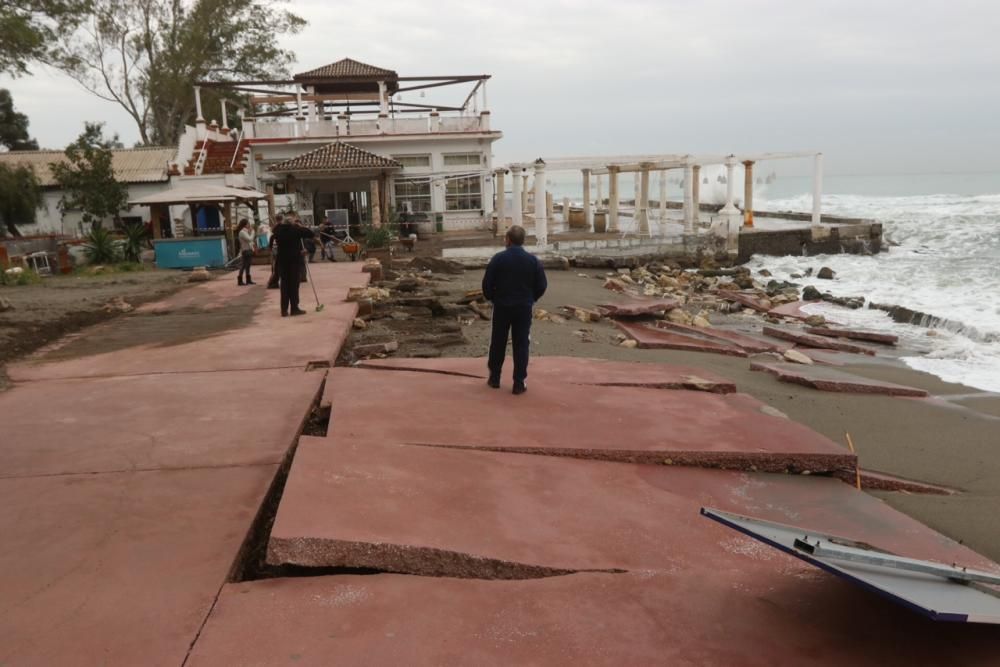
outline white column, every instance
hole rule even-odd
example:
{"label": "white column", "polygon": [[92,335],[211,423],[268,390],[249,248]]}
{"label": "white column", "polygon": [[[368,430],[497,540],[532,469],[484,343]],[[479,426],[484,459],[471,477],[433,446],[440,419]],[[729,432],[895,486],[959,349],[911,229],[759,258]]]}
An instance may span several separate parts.
{"label": "white column", "polygon": [[482,109],[485,111],[489,109],[488,104],[487,92],[486,87],[487,82],[484,80],[481,85],[482,95]]}
{"label": "white column", "polygon": [[636,212],[639,234],[648,236],[650,232],[648,214],[649,188],[649,165],[643,165],[639,174],[639,182],[640,182],[638,203]]}
{"label": "white column", "polygon": [[388,115],[388,108],[387,89],[385,81],[378,81],[379,91],[380,116],[385,117]]}
{"label": "white column", "polygon": [[529,195],[528,180],[529,176],[525,170],[522,176],[521,203],[521,209],[527,212],[528,208],[528,201]]}
{"label": "white column", "polygon": [[590,182],[591,173],[590,169],[582,169],[583,181],[583,205],[585,226],[589,231],[593,232],[594,226],[594,218],[592,206]]}
{"label": "white column", "polygon": [[721,214],[728,215],[738,214],[738,210],[735,206],[734,202],[735,192],[735,172],[736,160],[734,155],[731,155],[726,158],[726,204],[720,211]]}
{"label": "white column", "polygon": [[495,209],[498,221],[498,227],[505,228],[506,209],[505,186],[505,170],[501,169],[496,172],[495,177],[496,184],[494,189],[496,200]]}
{"label": "white column", "polygon": [[693,188],[693,165],[686,164],[684,168],[684,195],[683,208],[685,229],[685,233],[692,233],[694,229]]}
{"label": "white column", "polygon": [[570,199],[567,197],[563,197],[563,214],[564,220],[568,229],[570,214]]}
{"label": "white column", "polygon": [[660,218],[661,221],[666,219],[667,201],[667,171],[664,169],[659,171],[659,184],[658,182],[659,194]]}
{"label": "white column", "polygon": [[607,220],[607,226],[606,228],[608,232],[618,232],[619,196],[618,180],[619,172],[617,166],[608,166],[609,188],[609,200]]}
{"label": "white column", "polygon": [[744,210],[744,226],[753,227],[753,170],[754,162],[748,160],[743,163],[745,167],[745,175]]}
{"label": "white column", "polygon": [[199,86],[195,86],[194,89],[195,94],[196,114],[196,122],[204,122],[202,107],[202,103]]}
{"label": "white column", "polygon": [[596,206],[598,210],[602,210],[604,206],[603,183],[603,176],[600,174],[596,174]]}
{"label": "white column", "polygon": [[634,186],[634,198],[633,196],[634,204],[634,217],[637,218],[640,205],[640,176],[639,172],[633,172]]}
{"label": "white column", "polygon": [[221,112],[221,128],[223,133],[228,133],[229,129],[228,124],[228,117],[227,110],[226,101],[224,98],[220,100]]}
{"label": "white column", "polygon": [[534,178],[535,214],[534,213],[536,244],[539,249],[545,249],[547,246],[547,208],[546,204],[547,200],[546,190],[545,163],[540,159],[534,163]]}
{"label": "white column", "polygon": [[298,120],[304,118],[304,115],[302,99],[302,93],[301,89],[296,90],[296,103],[297,109],[296,116]]}
{"label": "white column", "polygon": [[823,153],[817,153],[815,157],[813,180],[812,222],[812,226],[820,226],[821,222],[821,207],[822,191],[823,169]]}
{"label": "white column", "polygon": [[694,224],[697,225],[700,223],[700,183],[701,185],[700,165],[692,165],[692,207]]}
{"label": "white column", "polygon": [[511,168],[512,184],[512,225],[523,226],[523,210],[522,187],[521,167],[517,166]]}

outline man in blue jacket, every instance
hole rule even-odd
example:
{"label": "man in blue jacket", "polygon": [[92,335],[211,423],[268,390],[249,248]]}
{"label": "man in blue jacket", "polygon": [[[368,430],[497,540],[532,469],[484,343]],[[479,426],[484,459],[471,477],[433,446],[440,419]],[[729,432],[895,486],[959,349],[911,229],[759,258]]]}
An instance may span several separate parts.
{"label": "man in blue jacket", "polygon": [[529,357],[529,336],[535,302],[543,296],[547,287],[547,279],[540,261],[524,249],[525,229],[516,225],[509,228],[505,237],[506,249],[494,255],[487,266],[482,285],[484,297],[493,303],[492,335],[488,363],[489,373],[488,386],[499,389],[509,331],[512,339],[514,368],[513,375],[513,395],[523,394],[526,390],[525,382]]}

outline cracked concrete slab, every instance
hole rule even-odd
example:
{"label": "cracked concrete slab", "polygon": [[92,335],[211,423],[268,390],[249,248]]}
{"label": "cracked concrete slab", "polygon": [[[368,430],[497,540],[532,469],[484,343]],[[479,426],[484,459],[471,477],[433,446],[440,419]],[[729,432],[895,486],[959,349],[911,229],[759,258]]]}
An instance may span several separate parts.
{"label": "cracked concrete slab", "polygon": [[989,563],[984,559],[838,480],[799,476],[611,463],[491,452],[393,445],[337,436],[301,439],[267,545],[269,563],[318,567],[356,567],[411,574],[468,578],[530,578],[583,571],[668,569],[712,548],[713,529],[694,518],[703,505],[773,521],[789,522],[905,553]]}
{"label": "cracked concrete slab", "polygon": [[711,339],[726,345],[734,345],[749,353],[782,352],[790,346],[767,341],[737,332],[714,327],[708,328],[703,328],[675,323],[668,320],[661,320],[656,323],[657,327],[663,329],[689,335]]}
{"label": "cracked concrete slab", "polygon": [[180,665],[226,579],[250,525],[278,467],[273,464],[227,468],[55,476],[0,480],[0,522],[3,537],[0,552],[0,663],[7,665]]}
{"label": "cracked concrete slab", "polygon": [[789,341],[804,347],[808,347],[869,355],[874,356],[876,351],[871,348],[841,341],[837,339],[774,327],[766,326],[762,329],[764,335]]}
{"label": "cracked concrete slab", "polygon": [[631,318],[656,315],[679,307],[681,303],[676,299],[671,298],[657,299],[650,298],[644,299],[635,298],[612,303],[600,303],[597,307],[613,318]]}
{"label": "cracked concrete slab", "polygon": [[825,471],[852,467],[856,458],[840,445],[796,422],[764,414],[761,402],[745,394],[715,394],[699,391],[654,391],[630,387],[592,387],[568,384],[550,385],[528,381],[528,393],[521,396],[491,389],[478,379],[398,370],[388,379],[384,371],[355,368],[333,368],[329,374],[324,395],[331,405],[330,434],[363,442],[424,444],[624,461],[745,468],[776,471],[793,470]]}
{"label": "cracked concrete slab", "polygon": [[[264,370],[256,371],[205,373],[179,373],[26,383],[0,395],[3,441],[0,451],[0,478],[60,474],[264,464],[282,462],[320,393],[325,373],[296,370]],[[262,389],[279,386],[282,392],[262,398]],[[267,409],[261,409],[260,400],[265,400]]]}
{"label": "cracked concrete slab", "polygon": [[846,329],[836,329],[825,327],[806,327],[805,331],[811,334],[829,337],[840,338],[878,343],[888,345],[895,345],[898,341],[898,336],[892,334]]}
{"label": "cracked concrete slab", "polygon": [[750,370],[762,371],[772,374],[781,381],[810,387],[818,390],[832,392],[872,394],[906,397],[927,397],[928,391],[921,389],[862,377],[828,367],[818,366],[809,366],[779,362],[751,361]]}
{"label": "cracked concrete slab", "polygon": [[581,385],[533,383],[529,376],[527,393],[521,396],[491,389],[478,379],[429,373],[397,371],[391,377],[379,370],[340,367],[330,370],[324,396],[332,406],[330,434],[359,441],[450,446],[647,463],[746,468],[775,471],[794,470],[825,471],[852,467],[855,458],[843,447],[800,424],[763,413],[764,404],[748,395],[684,391],[657,391],[628,387],[595,388]]}
{"label": "cracked concrete slab", "polygon": [[729,356],[745,357],[749,354],[739,347],[731,344],[709,340],[705,338],[692,336],[664,330],[646,325],[616,321],[615,325],[630,338],[637,342],[637,347],[644,349],[670,349],[721,354]]}
{"label": "cracked concrete slab", "polygon": [[[670,364],[623,362],[575,357],[546,356],[532,357],[529,368],[533,382],[577,384],[599,386],[626,386],[665,389],[687,389],[721,393],[734,393],[737,387],[732,381],[700,368]],[[404,370],[448,374],[485,379],[489,375],[483,358],[440,358],[426,359],[406,358],[364,359],[357,367],[387,370]],[[504,368],[512,368],[512,362],[508,357]]]}

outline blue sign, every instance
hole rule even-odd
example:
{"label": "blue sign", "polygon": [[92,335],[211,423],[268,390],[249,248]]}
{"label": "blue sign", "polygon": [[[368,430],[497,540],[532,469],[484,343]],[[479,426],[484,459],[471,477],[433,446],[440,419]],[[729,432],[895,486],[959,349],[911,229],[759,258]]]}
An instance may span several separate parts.
{"label": "blue sign", "polygon": [[220,268],[226,265],[227,250],[225,237],[220,236],[153,240],[156,266],[163,268],[192,268],[199,267]]}

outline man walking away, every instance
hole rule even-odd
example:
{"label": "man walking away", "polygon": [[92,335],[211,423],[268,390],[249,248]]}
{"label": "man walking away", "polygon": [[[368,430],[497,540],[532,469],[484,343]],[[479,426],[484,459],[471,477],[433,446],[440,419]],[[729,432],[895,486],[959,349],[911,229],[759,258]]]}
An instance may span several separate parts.
{"label": "man walking away", "polygon": [[279,276],[280,286],[281,316],[296,316],[306,314],[299,307],[299,290],[302,273],[304,269],[303,240],[315,238],[314,232],[302,225],[285,220],[278,224],[271,232],[277,248],[275,263],[275,273]]}
{"label": "man walking away", "polygon": [[487,267],[482,284],[483,294],[493,305],[492,335],[488,361],[489,374],[488,385],[493,388],[499,388],[509,332],[512,340],[514,368],[513,373],[513,394],[517,395],[526,392],[527,369],[529,358],[529,336],[535,302],[543,296],[547,287],[547,280],[541,262],[533,255],[524,250],[525,230],[520,226],[514,225],[508,229],[505,238],[506,249],[494,255]]}

